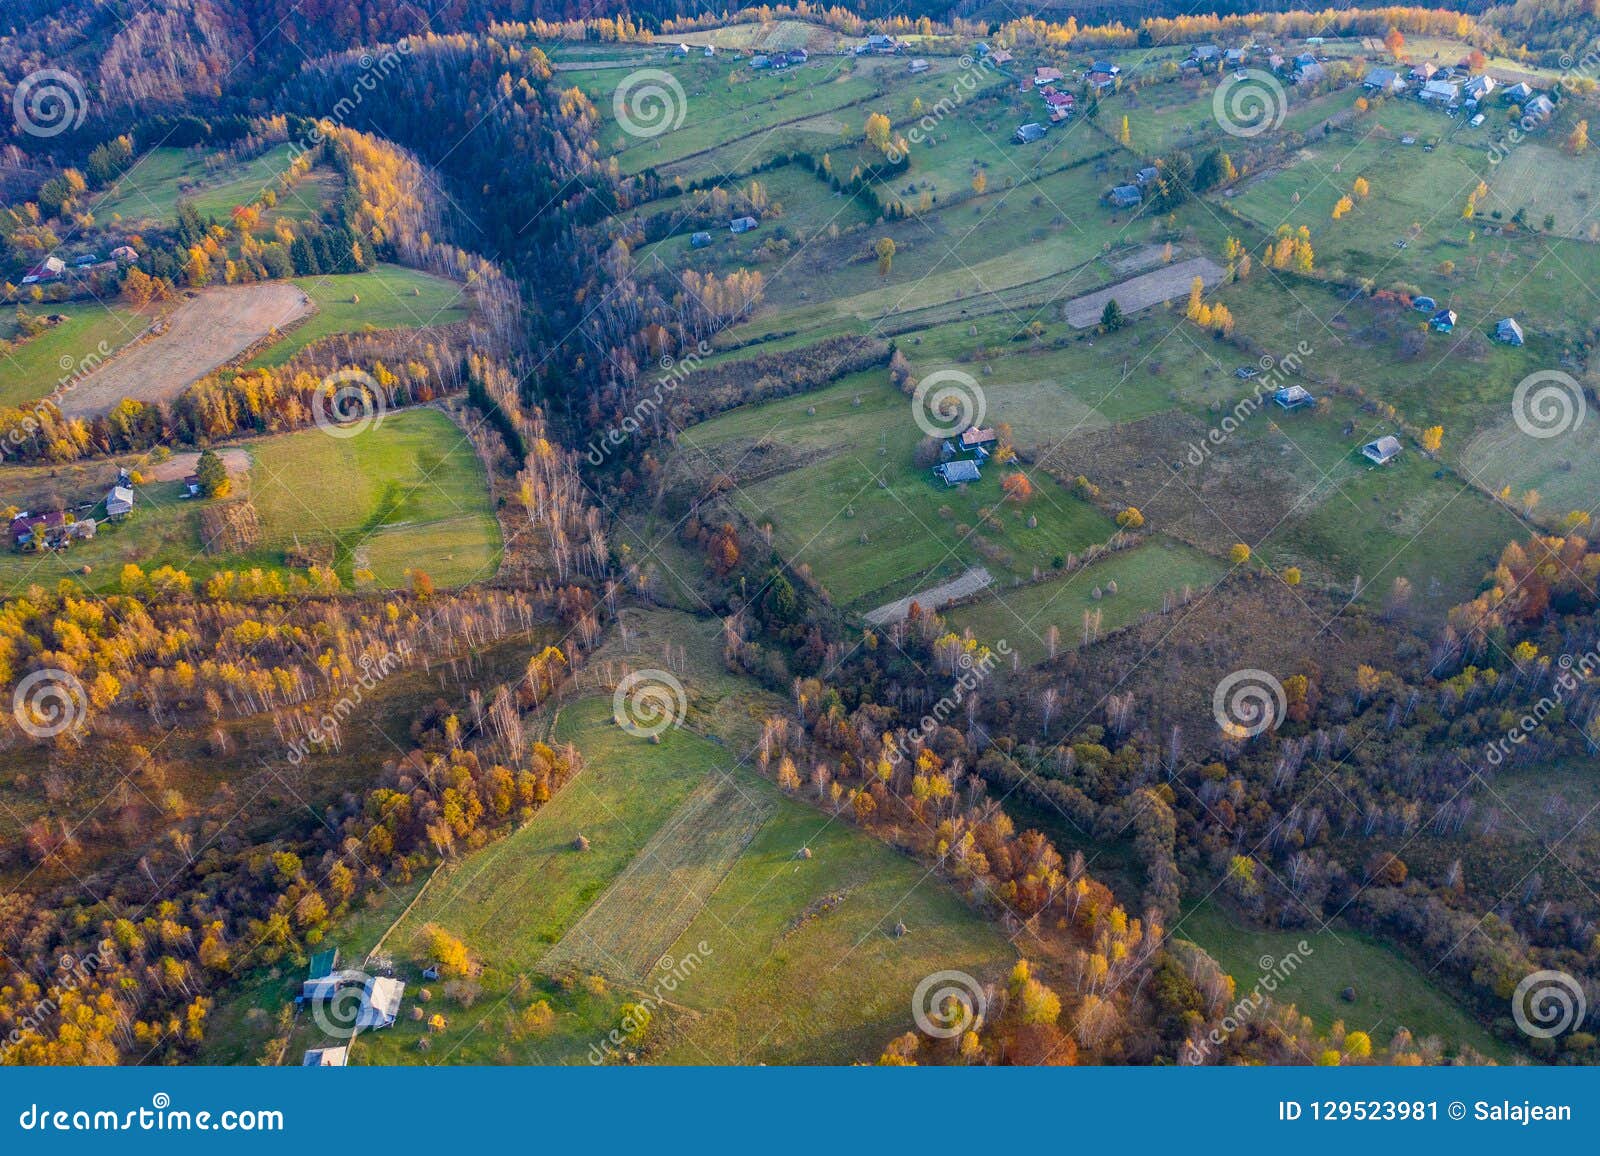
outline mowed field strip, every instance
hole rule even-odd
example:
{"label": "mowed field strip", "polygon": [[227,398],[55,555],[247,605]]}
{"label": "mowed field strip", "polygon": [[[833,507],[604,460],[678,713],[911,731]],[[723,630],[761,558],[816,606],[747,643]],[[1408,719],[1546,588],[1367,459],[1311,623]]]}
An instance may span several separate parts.
{"label": "mowed field strip", "polygon": [[238,356],[262,339],[311,312],[311,298],[299,287],[281,282],[209,289],[179,306],[170,316],[166,332],[148,337],[82,380],[57,400],[64,416],[89,416],[109,410],[127,396],[145,402],[169,401],[195,380]]}
{"label": "mowed field strip", "polygon": [[1195,277],[1199,276],[1207,289],[1220,283],[1225,275],[1224,269],[1208,257],[1198,257],[1135,277],[1104,289],[1070,300],[1064,307],[1066,321],[1075,328],[1083,329],[1099,324],[1107,301],[1115,299],[1125,315],[1185,295],[1190,289]]}
{"label": "mowed field strip", "polygon": [[571,969],[595,971],[640,984],[702,908],[768,818],[769,811],[731,778],[714,771],[655,834],[629,866],[541,961],[541,969],[551,973]]}

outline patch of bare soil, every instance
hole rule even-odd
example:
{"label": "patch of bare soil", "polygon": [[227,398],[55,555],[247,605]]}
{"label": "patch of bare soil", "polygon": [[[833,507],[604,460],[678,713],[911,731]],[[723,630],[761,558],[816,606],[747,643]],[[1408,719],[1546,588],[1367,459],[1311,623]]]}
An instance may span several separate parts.
{"label": "patch of bare soil", "polygon": [[1114,298],[1125,315],[1187,294],[1196,275],[1208,287],[1220,283],[1226,271],[1210,258],[1197,257],[1152,271],[1067,302],[1064,307],[1064,318],[1075,328],[1088,328],[1099,323],[1107,302]]}
{"label": "patch of bare soil", "polygon": [[987,568],[973,567],[955,578],[941,584],[880,606],[865,615],[866,620],[875,625],[883,625],[906,618],[913,602],[926,609],[936,609],[956,600],[977,593],[992,584],[993,579]]}
{"label": "patch of bare soil", "polygon": [[[147,481],[177,481],[195,473],[200,455],[198,450],[174,454],[162,463],[140,467],[140,473]],[[215,450],[231,476],[248,473],[250,466],[249,454],[243,448],[234,447]]]}
{"label": "patch of bare soil", "polygon": [[127,397],[146,402],[169,401],[195,380],[242,355],[257,343],[314,311],[311,299],[296,285],[280,282],[207,289],[178,306],[163,323],[108,363],[54,398],[64,415],[83,417],[105,412]]}

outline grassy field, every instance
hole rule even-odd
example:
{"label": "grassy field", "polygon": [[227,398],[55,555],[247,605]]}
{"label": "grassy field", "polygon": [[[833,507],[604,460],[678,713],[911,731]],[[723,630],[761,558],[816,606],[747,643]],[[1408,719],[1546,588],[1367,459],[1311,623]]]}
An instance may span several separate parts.
{"label": "grassy field", "polygon": [[[1511,1059],[1510,1049],[1490,1035],[1415,966],[1373,938],[1343,927],[1322,931],[1258,930],[1242,926],[1217,904],[1207,902],[1187,910],[1171,933],[1199,944],[1236,980],[1238,998],[1249,994],[1263,970],[1262,959],[1280,961],[1297,951],[1302,960],[1273,997],[1279,1003],[1292,1003],[1324,1031],[1336,1020],[1343,1020],[1347,1028],[1366,1031],[1381,1046],[1401,1027],[1408,1028],[1416,1037],[1437,1036],[1452,1050],[1468,1045],[1501,1063]],[[1356,999],[1347,1002],[1340,995],[1348,987],[1355,988]],[[1308,952],[1298,951],[1302,940],[1312,949]]]}
{"label": "grassy field", "polygon": [[[1002,499],[1000,467],[989,467],[979,483],[952,490],[913,465],[912,454],[923,433],[912,418],[909,401],[888,384],[886,372],[872,370],[817,392],[727,414],[685,432],[679,460],[685,470],[704,470],[709,460],[745,473],[783,471],[740,483],[733,499],[754,523],[773,523],[776,544],[792,562],[808,564],[836,601],[863,611],[981,564],[1002,577],[1026,576],[1111,535],[1115,527],[1103,514],[1041,475],[1032,498],[1023,506]],[[1003,407],[991,407],[989,420],[1007,421]]]}
{"label": "grassy field", "polygon": [[464,319],[470,314],[471,300],[461,284],[402,266],[380,265],[364,273],[297,278],[293,281],[313,299],[317,312],[247,364],[251,367],[283,365],[307,346],[324,337],[370,329],[387,329],[447,325]]}
{"label": "grassy field", "polygon": [[1134,549],[1124,550],[1060,578],[1011,590],[1003,590],[984,600],[946,612],[946,618],[955,630],[969,629],[990,647],[1002,638],[1030,664],[1047,659],[1050,626],[1059,629],[1059,654],[1083,644],[1085,614],[1099,612],[1102,635],[1162,609],[1166,600],[1177,606],[1185,590],[1200,595],[1227,574],[1227,566],[1209,555],[1157,539]]}
{"label": "grassy field", "polygon": [[202,220],[214,218],[226,224],[234,207],[256,200],[264,190],[277,192],[280,201],[273,214],[293,219],[307,219],[320,214],[326,190],[320,176],[304,180],[285,193],[277,182],[290,165],[292,145],[285,143],[242,163],[230,165],[215,173],[208,173],[204,154],[189,149],[157,148],[143,155],[138,162],[95,201],[91,209],[100,225],[126,228],[169,223],[176,219],[180,199],[192,201]]}
{"label": "grassy field", "polygon": [[[486,478],[471,446],[449,418],[434,409],[417,409],[387,415],[382,423],[351,439],[336,439],[315,428],[244,443],[253,463],[249,476],[235,491],[251,495],[261,521],[261,543],[246,555],[206,555],[200,538],[198,502],[184,500],[181,481],[151,482],[137,487],[139,504],[134,516],[120,523],[103,523],[93,540],[76,544],[66,554],[0,552],[0,592],[9,597],[34,582],[49,583],[68,576],[94,590],[115,589],[122,566],[130,561],[147,569],[169,564],[200,580],[219,569],[284,568],[286,551],[294,545],[321,552],[349,584],[356,568],[367,568],[382,586],[404,586],[408,568],[423,568],[441,587],[492,577],[501,548],[498,526],[489,507]],[[4,500],[27,509],[54,495],[71,505],[84,500],[99,503],[116,478],[115,464],[99,461],[61,468],[7,467]]]}
{"label": "grassy field", "polygon": [[[254,463],[249,490],[261,520],[261,549],[271,559],[295,544],[331,546],[335,567],[349,580],[353,569],[369,569],[382,586],[404,585],[408,568],[423,568],[439,585],[454,585],[492,577],[500,555],[499,528],[488,506],[487,484],[480,463],[461,430],[437,410],[415,409],[386,416],[381,424],[349,439],[334,438],[315,428],[251,444]],[[314,489],[304,485],[307,478],[318,479]]]}
{"label": "grassy field", "polygon": [[[145,315],[121,306],[91,302],[83,304],[43,304],[27,307],[31,314],[41,317],[57,314],[67,319],[35,336],[0,351],[0,406],[15,406],[41,398],[83,369],[92,368],[142,333],[150,321]],[[8,309],[0,318],[0,341],[17,342],[18,336],[14,311]]]}
{"label": "grassy field", "polygon": [[[650,1033],[650,1059],[667,1063],[846,1062],[871,1058],[910,1022],[910,993],[925,974],[952,967],[995,979],[1015,956],[1006,941],[920,868],[851,827],[789,798],[741,767],[727,750],[684,730],[668,730],[656,746],[611,725],[609,696],[584,699],[562,710],[554,737],[578,743],[586,768],[522,830],[441,872],[387,942],[408,982],[408,1005],[417,989],[415,935],[431,921],[463,937],[484,964],[482,995],[470,1008],[438,993],[428,1011],[444,1013],[450,1026],[419,1053],[422,1026],[406,1018],[387,1031],[362,1035],[353,1058],[356,1063],[490,1062],[584,1063],[620,1020],[622,1003],[655,990],[669,972],[678,976]],[[555,1021],[540,1031],[519,1034],[509,1022],[528,1002],[549,1000]],[[607,914],[625,893],[659,913],[674,909],[668,922],[613,919]],[[624,946],[619,936],[645,948],[621,966],[592,959],[596,946]],[[606,932],[577,957],[566,952],[570,938],[604,926]],[[359,940],[340,931],[347,950],[371,943],[376,920],[364,919]],[[704,848],[689,829],[739,832]],[[302,1023],[290,1051],[314,1045],[316,1036]],[[403,892],[383,900],[396,915],[410,896]],[[736,822],[717,814],[737,797]],[[587,852],[572,849],[579,833],[591,840]],[[903,920],[911,933],[897,939],[890,931]],[[632,968],[648,958],[642,984]],[[512,991],[517,974],[528,976],[520,991]]]}

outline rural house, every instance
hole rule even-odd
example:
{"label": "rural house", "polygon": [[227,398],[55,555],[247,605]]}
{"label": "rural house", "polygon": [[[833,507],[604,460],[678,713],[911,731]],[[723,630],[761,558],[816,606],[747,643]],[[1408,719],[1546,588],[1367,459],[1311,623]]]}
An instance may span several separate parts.
{"label": "rural house", "polygon": [[1386,465],[1399,455],[1402,447],[1398,439],[1390,434],[1363,445],[1361,451],[1362,455],[1370,461],[1379,466]]}
{"label": "rural house", "polygon": [[914,58],[909,62],[908,71],[911,74],[918,74],[929,71],[930,67],[929,63],[926,59],[918,58]]}
{"label": "rural house", "polygon": [[959,439],[961,449],[970,450],[993,445],[997,440],[995,432],[992,428],[972,426],[963,431]]}
{"label": "rural house", "polygon": [[690,241],[691,247],[696,249],[708,246],[712,243],[712,235],[707,231],[700,231],[692,234]]}
{"label": "rural house", "polygon": [[1452,82],[1444,80],[1429,80],[1424,85],[1419,94],[1419,99],[1425,103],[1447,105],[1456,103],[1459,99],[1459,86]]}
{"label": "rural house", "polygon": [[1142,193],[1136,185],[1123,185],[1115,187],[1107,194],[1107,198],[1114,207],[1121,208],[1127,208],[1136,206],[1142,203]]}
{"label": "rural house", "polygon": [[383,1028],[393,1025],[398,1016],[405,985],[402,981],[382,976],[374,976],[369,979],[364,990],[356,1022],[356,1028]]}
{"label": "rural house", "polygon": [[1013,62],[1014,58],[1013,54],[1003,49],[992,51],[989,58],[996,67],[1002,67]]}
{"label": "rural house", "polygon": [[1430,324],[1436,332],[1447,333],[1452,332],[1458,318],[1457,312],[1447,308],[1437,311],[1430,320]]}
{"label": "rural house", "polygon": [[1496,86],[1496,82],[1492,76],[1485,74],[1468,80],[1463,90],[1466,98],[1473,101],[1480,102],[1490,94]]}
{"label": "rural house", "polygon": [[1392,94],[1402,91],[1405,86],[1404,82],[1394,70],[1383,68],[1373,68],[1367,73],[1363,81],[1363,87],[1371,90],[1384,92]]}
{"label": "rural house", "polygon": [[1524,346],[1524,334],[1518,322],[1513,318],[1507,317],[1497,322],[1495,339],[1509,346]]}
{"label": "rural house", "polygon": [[754,216],[742,216],[730,222],[730,231],[734,234],[742,234],[757,228],[759,223]]}
{"label": "rural house", "polygon": [[1227,48],[1224,53],[1224,60],[1225,66],[1232,68],[1243,64],[1246,58],[1246,53],[1244,49],[1238,48]]}
{"label": "rural house", "polygon": [[1438,70],[1437,66],[1431,62],[1425,62],[1410,69],[1408,79],[1415,83],[1424,83],[1432,78]]}
{"label": "rural house", "polygon": [[116,485],[108,494],[105,500],[106,515],[114,520],[124,517],[131,513],[135,504],[135,494],[131,487],[123,485]]}
{"label": "rural house", "polygon": [[1292,411],[1301,407],[1314,404],[1315,398],[1302,386],[1295,384],[1278,390],[1274,395],[1273,401],[1286,411]]}
{"label": "rural house", "polygon": [[340,1067],[347,1066],[347,1060],[348,1050],[347,1046],[339,1046],[311,1049],[307,1050],[303,1057],[302,1066],[313,1067]]}
{"label": "rural house", "polygon": [[1534,90],[1525,82],[1520,82],[1504,91],[1505,102],[1513,104],[1521,104],[1532,98]]}
{"label": "rural house", "polygon": [[1155,183],[1159,178],[1160,173],[1158,167],[1150,166],[1140,169],[1135,175],[1135,183],[1142,187]]}
{"label": "rural house", "polygon": [[1541,94],[1535,96],[1523,106],[1523,118],[1524,122],[1531,120],[1541,122],[1548,119],[1554,112],[1554,105],[1548,96]]}
{"label": "rural house", "polygon": [[59,257],[51,256],[29,270],[22,279],[22,284],[30,284],[52,279],[61,275],[65,270],[66,266],[64,261]]}
{"label": "rural house", "polygon": [[1063,81],[1063,74],[1059,69],[1047,66],[1036,66],[1034,78],[1035,85],[1043,85],[1057,83]]}
{"label": "rural house", "polygon": [[969,460],[954,460],[934,467],[934,473],[944,481],[946,485],[952,487],[966,483],[980,481],[981,473],[977,463]]}
{"label": "rural house", "polygon": [[1046,135],[1047,130],[1044,125],[1037,123],[1029,123],[1021,126],[1014,132],[1013,139],[1018,143],[1024,144],[1036,142]]}
{"label": "rural house", "polygon": [[765,54],[758,54],[753,56],[750,62],[750,67],[754,70],[765,70],[771,67],[772,62],[770,57]]}
{"label": "rural house", "polygon": [[1438,306],[1436,300],[1430,296],[1422,295],[1413,299],[1412,308],[1419,312],[1426,312],[1431,313],[1437,310]]}
{"label": "rural house", "polygon": [[689,55],[689,46],[683,43],[679,43],[674,51],[675,55],[685,57]]}

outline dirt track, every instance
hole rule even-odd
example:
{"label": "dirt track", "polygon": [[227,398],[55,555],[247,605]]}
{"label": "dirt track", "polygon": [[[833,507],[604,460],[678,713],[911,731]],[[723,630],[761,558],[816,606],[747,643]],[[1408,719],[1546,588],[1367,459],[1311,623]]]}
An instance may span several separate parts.
{"label": "dirt track", "polygon": [[985,567],[973,567],[957,577],[939,585],[880,606],[865,614],[865,619],[875,625],[885,625],[906,618],[913,602],[926,609],[934,610],[954,600],[977,592],[989,586],[994,581]]}
{"label": "dirt track", "polygon": [[54,399],[65,416],[86,416],[106,412],[127,396],[146,402],[171,400],[193,381],[237,357],[276,328],[280,330],[312,311],[310,298],[296,286],[284,282],[208,289],[177,306],[168,316],[166,332],[146,337]]}
{"label": "dirt track", "polygon": [[1075,328],[1088,328],[1100,322],[1107,301],[1115,299],[1124,314],[1130,314],[1153,305],[1185,295],[1189,290],[1195,277],[1199,276],[1208,288],[1218,283],[1224,275],[1224,269],[1209,258],[1197,257],[1138,276],[1101,290],[1070,300],[1064,307],[1066,320]]}

